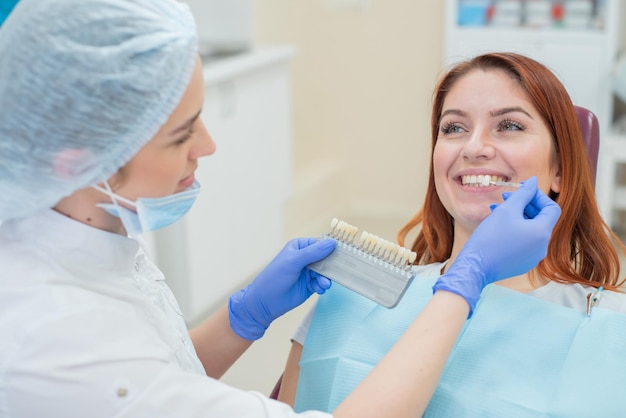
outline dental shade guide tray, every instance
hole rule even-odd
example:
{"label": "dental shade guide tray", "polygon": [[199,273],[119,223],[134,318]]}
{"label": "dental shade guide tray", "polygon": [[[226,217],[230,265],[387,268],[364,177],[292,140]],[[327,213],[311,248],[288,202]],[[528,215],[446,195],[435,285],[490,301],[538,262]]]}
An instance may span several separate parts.
{"label": "dental shade guide tray", "polygon": [[361,243],[357,245],[354,241],[358,228],[334,218],[331,223],[331,229],[329,233],[323,235],[320,239],[332,238],[337,241],[336,247],[332,253],[324,259],[309,265],[310,269],[375,302],[387,308],[392,308],[397,305],[415,276],[410,267],[417,254],[405,248],[364,231],[361,235]]}

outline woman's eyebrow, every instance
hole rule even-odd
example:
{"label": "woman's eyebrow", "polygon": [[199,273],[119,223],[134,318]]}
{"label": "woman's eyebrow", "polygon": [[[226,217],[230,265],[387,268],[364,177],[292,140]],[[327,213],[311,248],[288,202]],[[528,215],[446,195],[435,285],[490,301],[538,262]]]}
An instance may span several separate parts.
{"label": "woman's eyebrow", "polygon": [[467,114],[463,111],[458,109],[448,109],[444,111],[443,111],[440,117],[441,118],[449,114],[453,114],[459,116],[464,116]]}
{"label": "woman's eyebrow", "polygon": [[513,106],[515,107],[506,107],[495,111],[491,111],[490,114],[492,116],[500,116],[509,113],[516,112],[520,112],[525,114],[532,119],[534,119],[529,113],[522,108],[518,106]]}
{"label": "woman's eyebrow", "polygon": [[191,125],[195,122],[200,115],[202,110],[201,109],[198,113],[188,120],[183,124],[168,134],[172,136],[185,131],[189,129]]}

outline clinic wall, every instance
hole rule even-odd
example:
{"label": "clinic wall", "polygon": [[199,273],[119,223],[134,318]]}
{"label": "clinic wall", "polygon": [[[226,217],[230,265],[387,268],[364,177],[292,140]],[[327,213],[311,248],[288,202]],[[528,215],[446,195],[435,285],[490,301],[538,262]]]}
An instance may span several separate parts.
{"label": "clinic wall", "polygon": [[[421,205],[426,187],[428,169],[430,100],[435,81],[443,67],[443,2],[423,2],[396,0],[351,2],[343,1],[264,0],[252,3],[255,44],[289,44],[295,47],[296,53],[290,65],[292,110],[293,189],[286,208],[285,239],[305,235],[316,235],[326,231],[333,216],[391,240],[395,240],[395,233]],[[222,379],[243,389],[258,390],[268,395],[285,364],[290,345],[289,339],[304,315],[312,305],[313,300],[274,322],[263,339],[257,342]],[[356,3],[359,7],[340,7]]]}
{"label": "clinic wall", "polygon": [[294,191],[287,210],[286,233],[290,236],[326,231],[331,217],[345,218],[348,222],[358,222],[361,229],[370,227],[370,221],[389,220],[397,226],[391,231],[371,231],[395,240],[395,232],[416,211],[422,200],[427,181],[429,142],[429,108],[432,90],[443,61],[443,2],[384,1],[314,1],[266,0],[254,3],[255,43],[286,43],[294,45],[297,51],[292,63]]}

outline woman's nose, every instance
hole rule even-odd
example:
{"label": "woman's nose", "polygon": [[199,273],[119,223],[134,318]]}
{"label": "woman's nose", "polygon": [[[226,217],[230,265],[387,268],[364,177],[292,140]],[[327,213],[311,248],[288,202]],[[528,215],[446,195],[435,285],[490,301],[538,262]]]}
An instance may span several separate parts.
{"label": "woman's nose", "polygon": [[495,148],[489,130],[486,128],[479,127],[473,130],[468,140],[464,145],[462,155],[466,159],[470,160],[491,159],[495,154]]}
{"label": "woman's nose", "polygon": [[190,159],[197,159],[204,156],[212,155],[216,149],[216,145],[201,119],[198,119],[197,126],[193,129],[197,129],[196,140],[196,144],[192,149],[190,153]]}

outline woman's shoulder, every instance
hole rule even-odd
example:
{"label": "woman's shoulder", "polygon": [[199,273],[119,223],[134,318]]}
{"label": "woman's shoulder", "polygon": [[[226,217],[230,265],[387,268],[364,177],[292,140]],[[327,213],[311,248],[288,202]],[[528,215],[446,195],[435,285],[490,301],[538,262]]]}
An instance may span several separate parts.
{"label": "woman's shoulder", "polygon": [[[570,284],[565,284],[553,281],[551,281],[543,286],[530,292],[529,295],[564,306],[584,311],[587,306],[587,298],[589,294],[596,294],[597,288],[576,283]],[[604,290],[599,293],[599,298],[596,307],[604,309],[612,310],[617,312],[626,313],[626,292]]]}
{"label": "woman's shoulder", "polygon": [[447,260],[443,262],[437,262],[428,264],[420,265],[413,265],[411,268],[412,273],[415,274],[415,277],[430,278],[438,277],[442,274],[441,272],[443,268],[447,262]]}

